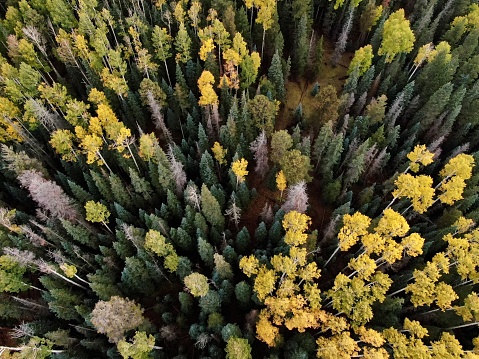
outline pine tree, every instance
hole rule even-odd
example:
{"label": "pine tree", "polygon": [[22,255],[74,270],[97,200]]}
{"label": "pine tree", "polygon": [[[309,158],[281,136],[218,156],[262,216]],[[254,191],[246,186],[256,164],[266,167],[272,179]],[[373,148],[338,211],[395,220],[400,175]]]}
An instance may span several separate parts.
{"label": "pine tree", "polygon": [[270,67],[268,71],[268,78],[271,80],[275,87],[276,92],[276,96],[280,101],[284,101],[286,95],[285,90],[283,74],[281,60],[277,51],[273,57]]}
{"label": "pine tree", "polygon": [[219,228],[221,230],[224,226],[224,218],[222,214],[220,205],[216,199],[211,193],[207,186],[203,183],[201,190],[201,204],[202,212],[205,217],[210,224]]}
{"label": "pine tree", "polygon": [[308,53],[308,40],[307,19],[307,15],[303,14],[295,30],[295,49],[293,58],[293,62],[294,68],[299,76],[303,75],[306,69]]}

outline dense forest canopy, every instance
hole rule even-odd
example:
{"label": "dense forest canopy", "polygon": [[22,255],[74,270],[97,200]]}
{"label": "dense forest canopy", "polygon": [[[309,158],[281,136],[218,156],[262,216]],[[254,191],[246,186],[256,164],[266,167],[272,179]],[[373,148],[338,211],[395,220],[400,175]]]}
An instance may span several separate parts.
{"label": "dense forest canopy", "polygon": [[479,358],[479,187],[479,5],[474,0],[156,0],[6,0],[0,6],[0,358],[218,359]]}

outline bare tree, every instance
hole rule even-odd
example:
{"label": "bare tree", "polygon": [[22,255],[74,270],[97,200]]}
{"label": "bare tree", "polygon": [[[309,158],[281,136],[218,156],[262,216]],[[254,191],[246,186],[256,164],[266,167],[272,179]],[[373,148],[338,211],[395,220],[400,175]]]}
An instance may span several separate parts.
{"label": "bare tree", "polygon": [[44,178],[41,173],[35,170],[27,170],[22,172],[18,178],[22,186],[28,190],[33,200],[38,203],[40,207],[48,212],[55,217],[68,220],[73,220],[79,217],[76,209],[73,204],[73,200],[65,194],[61,187],[55,183]]}
{"label": "bare tree", "polygon": [[352,27],[355,8],[352,6],[350,6],[348,17],[346,21],[343,26],[342,31],[336,43],[336,47],[331,60],[333,66],[336,66],[345,50],[349,34]]}
{"label": "bare tree", "polygon": [[117,296],[112,296],[109,301],[100,301],[96,303],[91,315],[91,322],[99,333],[106,334],[110,342],[117,343],[124,338],[125,332],[136,328],[144,322],[143,309],[133,301]]}
{"label": "bare tree", "polygon": [[161,111],[161,106],[155,98],[152,92],[148,90],[147,96],[148,104],[151,113],[154,120],[155,126],[157,129],[161,130],[163,134],[168,142],[172,142],[172,138],[171,133],[168,129],[165,123],[163,115]]}
{"label": "bare tree", "polygon": [[308,205],[308,196],[306,192],[306,185],[305,181],[301,181],[289,187],[287,191],[287,198],[285,202],[281,208],[287,213],[293,210],[301,213],[305,213],[307,209]]}
{"label": "bare tree", "polygon": [[26,104],[33,112],[37,120],[44,126],[47,131],[52,132],[57,129],[63,127],[60,121],[60,117],[56,114],[51,112],[46,109],[42,102],[34,99],[29,99]]}
{"label": "bare tree", "polygon": [[235,197],[232,194],[231,199],[230,205],[228,208],[225,213],[228,217],[229,215],[230,221],[234,222],[237,229],[241,216],[241,207],[237,206]]}
{"label": "bare tree", "polygon": [[187,181],[187,177],[185,172],[183,168],[183,164],[177,160],[174,154],[172,145],[170,143],[167,155],[168,159],[170,163],[171,170],[174,180],[176,184],[176,194],[179,195],[183,192],[184,187]]}
{"label": "bare tree", "polygon": [[199,211],[200,210],[201,198],[198,188],[192,181],[190,181],[187,186],[184,194],[185,198],[185,200],[191,204],[195,209]]}
{"label": "bare tree", "polygon": [[273,220],[274,215],[273,212],[271,205],[268,203],[266,203],[263,208],[262,213],[261,211],[260,215],[263,221],[267,224],[271,224]]}
{"label": "bare tree", "polygon": [[269,169],[268,162],[268,148],[266,132],[263,130],[254,141],[250,144],[250,149],[253,153],[256,162],[255,171],[263,179]]}

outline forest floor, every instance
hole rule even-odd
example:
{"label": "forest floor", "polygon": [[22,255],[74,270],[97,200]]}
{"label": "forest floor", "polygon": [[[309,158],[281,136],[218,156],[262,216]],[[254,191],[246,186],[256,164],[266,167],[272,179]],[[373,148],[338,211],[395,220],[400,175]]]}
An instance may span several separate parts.
{"label": "forest floor", "polygon": [[[337,90],[339,95],[343,85],[347,78],[347,71],[350,62],[354,54],[349,52],[344,53],[341,59],[334,68],[331,64],[330,59],[334,51],[334,43],[324,37],[323,43],[324,53],[324,59],[320,75],[316,78],[309,79],[303,78],[286,82],[286,98],[285,103],[281,107],[275,123],[275,129],[276,131],[290,128],[295,125],[294,113],[299,103],[302,103],[304,117],[311,116],[314,102],[314,97],[309,95],[316,81],[322,87],[329,85],[334,86]],[[258,194],[243,213],[240,228],[245,225],[252,235],[261,221],[261,213],[267,203],[274,209],[281,204],[279,191],[271,190],[266,184],[267,180],[259,178],[254,171],[250,170],[248,180],[250,188],[256,188]],[[331,214],[334,209],[324,204],[321,197],[321,182],[319,178],[315,177],[308,185],[309,205],[308,215],[312,218],[312,229],[317,229],[320,233],[323,228],[328,225]],[[283,199],[287,196],[283,193]],[[254,247],[254,239],[252,238],[253,245]]]}

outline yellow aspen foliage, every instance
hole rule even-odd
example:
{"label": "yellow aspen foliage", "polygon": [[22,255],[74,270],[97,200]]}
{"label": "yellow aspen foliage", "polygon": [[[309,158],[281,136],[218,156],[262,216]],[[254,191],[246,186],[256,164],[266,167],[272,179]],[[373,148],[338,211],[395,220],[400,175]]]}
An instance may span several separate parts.
{"label": "yellow aspen foliage", "polygon": [[317,346],[318,344],[317,358],[324,359],[349,359],[357,355],[359,351],[359,347],[356,341],[351,337],[349,332],[345,331],[330,337],[320,337],[316,340]]}
{"label": "yellow aspen foliage", "polygon": [[396,188],[392,193],[395,198],[404,197],[410,199],[414,210],[419,213],[424,213],[434,202],[433,197],[436,190],[432,187],[433,181],[431,177],[424,175],[414,176],[408,173],[404,173],[399,175],[395,182]]}
{"label": "yellow aspen foliage", "polygon": [[231,168],[237,179],[237,182],[241,183],[245,181],[245,176],[250,172],[246,170],[248,163],[248,161],[243,158],[242,158],[233,162]]}
{"label": "yellow aspen foliage", "polygon": [[176,5],[174,9],[173,14],[178,23],[182,23],[184,22],[185,12],[183,8],[183,4],[180,0]]}
{"label": "yellow aspen foliage", "polygon": [[[295,273],[290,277],[286,276],[285,277],[286,273],[283,273],[279,282],[279,285],[277,289],[274,297],[279,298],[285,298],[289,297],[294,296],[296,297],[295,293],[300,289],[299,285],[294,282],[296,276]],[[265,301],[266,304],[268,300],[268,299],[273,297],[268,297]],[[273,312],[275,316],[278,314]]]}
{"label": "yellow aspen foliage", "polygon": [[286,231],[286,234],[284,238],[285,243],[291,246],[298,246],[306,243],[308,236],[304,232],[308,227],[311,222],[311,218],[304,214],[300,213],[296,211],[289,211],[284,217],[282,223],[283,227]]}
{"label": "yellow aspen foliage", "polygon": [[156,154],[159,147],[159,143],[154,133],[148,134],[141,134],[139,141],[139,150],[138,155],[146,161],[155,160],[153,161],[157,162]]}
{"label": "yellow aspen foliage", "polygon": [[[288,330],[296,329],[299,333],[303,333],[308,328],[318,328],[319,326],[318,317],[316,313],[304,310],[301,308],[306,304],[305,300],[304,303],[300,303],[303,305],[299,305],[297,309],[292,310],[293,316],[287,316],[284,322],[285,325]],[[295,298],[300,298],[300,295]]]}
{"label": "yellow aspen foliage", "polygon": [[247,45],[242,36],[240,32],[236,32],[233,39],[232,48],[235,52],[239,54],[240,58],[238,64],[241,64],[242,60],[248,55],[248,52]]}
{"label": "yellow aspen foliage", "polygon": [[479,260],[479,229],[474,229],[474,230],[466,234],[462,237],[456,237],[451,234],[447,234],[442,239],[448,243],[446,251],[446,255],[451,262],[456,263],[457,272],[463,280],[470,280],[474,283],[479,282],[479,273],[477,270],[477,263]]}
{"label": "yellow aspen foliage", "polygon": [[199,101],[199,105],[203,106],[212,105],[218,104],[218,96],[214,90],[213,85],[215,81],[214,77],[212,73],[206,70],[204,70],[198,80],[198,85],[201,95]]}
{"label": "yellow aspen foliage", "polygon": [[155,230],[150,229],[145,237],[145,248],[152,251],[159,256],[165,258],[164,265],[166,269],[171,272],[175,272],[179,264],[179,258],[172,244],[167,242],[166,238],[159,232]]}
{"label": "yellow aspen foliage", "polygon": [[114,91],[118,95],[123,97],[127,97],[128,95],[129,88],[124,78],[115,73],[111,73],[109,68],[104,67],[101,72],[100,76],[104,85],[108,88]]}
{"label": "yellow aspen foliage", "polygon": [[71,278],[75,277],[77,270],[76,266],[67,264],[68,263],[63,263],[61,264],[60,265],[60,269],[64,272],[66,277]]}
{"label": "yellow aspen foliage", "polygon": [[479,297],[476,292],[471,292],[464,301],[464,305],[455,309],[455,312],[460,316],[461,316],[464,321],[472,321],[479,322]]}
{"label": "yellow aspen foliage", "polygon": [[459,154],[448,161],[448,162],[440,172],[440,175],[445,178],[441,182],[439,189],[442,193],[438,197],[441,202],[452,205],[456,201],[462,199],[463,192],[466,185],[465,181],[471,177],[472,173],[472,169],[474,166],[474,159],[471,155],[463,154]]}
{"label": "yellow aspen foliage", "polygon": [[403,237],[409,230],[409,226],[406,220],[402,215],[390,208],[383,211],[383,215],[380,219],[377,226],[375,228],[375,232],[387,238],[399,237]]}
{"label": "yellow aspen foliage", "polygon": [[451,47],[448,42],[444,41],[442,41],[431,51],[429,55],[428,60],[431,61],[435,58],[437,54],[442,52],[446,54],[445,60],[446,62],[450,62],[452,60]]}
{"label": "yellow aspen foliage", "polygon": [[334,334],[338,334],[350,328],[350,326],[348,322],[345,317],[340,316],[336,316],[330,313],[326,312],[324,312],[323,324],[322,328],[323,332],[325,332],[329,330]]}
{"label": "yellow aspen foliage", "polygon": [[273,292],[277,278],[274,271],[266,268],[263,264],[259,269],[256,277],[254,283],[254,290],[259,300],[263,302],[266,296]]}
{"label": "yellow aspen foliage", "polygon": [[[447,257],[443,252],[439,252],[433,257],[432,262],[436,268],[446,274],[449,273],[450,261]],[[431,273],[434,272],[434,268],[431,272]]]}
{"label": "yellow aspen foliage", "polygon": [[235,49],[230,48],[223,52],[223,59],[228,62],[230,62],[235,66],[239,65],[242,59],[239,53],[234,50]]}
{"label": "yellow aspen foliage", "polygon": [[370,345],[378,348],[382,346],[385,342],[385,340],[381,333],[373,329],[367,329],[366,327],[362,326],[356,330],[356,332],[359,336],[361,341]]}
{"label": "yellow aspen foliage", "polygon": [[385,242],[385,245],[382,254],[381,258],[389,264],[392,264],[396,262],[402,258],[403,254],[403,249],[402,245],[397,243],[393,239],[387,238]]}
{"label": "yellow aspen foliage", "polygon": [[110,215],[110,213],[105,205],[101,204],[100,202],[88,201],[85,205],[86,215],[85,219],[88,221],[93,222],[105,222],[108,218]]}
{"label": "yellow aspen foliage", "polygon": [[276,178],[276,185],[279,191],[280,190],[282,194],[283,192],[287,186],[287,181],[283,171],[281,170],[277,173]]}
{"label": "yellow aspen foliage", "polygon": [[230,263],[226,261],[224,257],[220,254],[216,252],[213,256],[215,265],[215,271],[221,279],[232,279],[233,277],[233,271]]}
{"label": "yellow aspen foliage", "polygon": [[435,302],[439,308],[443,311],[452,307],[452,302],[459,298],[452,286],[443,282],[441,282],[436,285],[435,290]]}
{"label": "yellow aspen foliage", "polygon": [[184,283],[192,295],[196,297],[201,297],[207,294],[209,290],[209,286],[207,277],[197,272],[194,272],[184,278]]}
{"label": "yellow aspen foliage", "polygon": [[442,183],[440,187],[439,186],[439,191],[444,192],[438,196],[439,200],[443,203],[450,205],[454,204],[454,202],[463,198],[462,194],[466,185],[465,181],[461,177],[457,176],[453,176],[453,177]]}
{"label": "yellow aspen foliage", "polygon": [[426,166],[433,162],[434,154],[427,149],[425,145],[416,145],[414,149],[409,153],[408,153],[407,157],[411,162],[409,166],[412,172],[417,172],[419,169],[419,164]]}
{"label": "yellow aspen foliage", "polygon": [[317,283],[306,283],[304,287],[305,298],[308,300],[310,306],[312,310],[318,309],[321,307],[321,303],[322,299],[321,296],[321,292],[319,288]]}
{"label": "yellow aspen foliage", "polygon": [[431,346],[432,348],[431,352],[433,358],[465,358],[464,354],[465,354],[463,349],[460,343],[454,336],[454,335],[447,332],[443,332],[441,336],[440,340],[431,342]]}
{"label": "yellow aspen foliage", "polygon": [[20,111],[16,105],[8,99],[0,96],[0,142],[4,143],[9,141],[22,142],[23,140],[20,129],[20,125],[17,121],[21,115]]}
{"label": "yellow aspen foliage", "polygon": [[421,326],[420,322],[406,318],[405,319],[403,325],[404,329],[409,332],[413,335],[419,338],[423,338],[427,336],[429,331],[425,328]]}
{"label": "yellow aspen foliage", "polygon": [[413,257],[415,257],[422,254],[423,253],[424,239],[417,233],[413,233],[408,236],[403,238],[401,242],[401,245],[408,256]]}
{"label": "yellow aspen foliage", "polygon": [[93,135],[93,134],[96,135],[101,136],[103,132],[102,125],[99,118],[97,117],[91,117],[89,123],[87,131],[88,132]]}
{"label": "yellow aspen foliage", "polygon": [[124,127],[123,123],[119,121],[111,107],[107,104],[99,104],[97,110],[97,115],[101,125],[104,129],[107,136],[109,140],[114,140],[118,137],[120,130]]}
{"label": "yellow aspen foliage", "polygon": [[448,177],[457,176],[465,180],[469,179],[472,174],[472,169],[474,166],[474,158],[470,155],[464,154],[462,153],[449,160],[448,162],[440,172],[440,175],[445,178]]}
{"label": "yellow aspen foliage", "polygon": [[275,345],[275,342],[278,337],[279,333],[279,329],[275,326],[271,324],[269,320],[269,316],[267,312],[263,310],[259,315],[259,319],[256,325],[256,331],[258,339],[264,342],[271,347]]}
{"label": "yellow aspen foliage", "polygon": [[317,268],[317,266],[316,262],[309,262],[305,267],[301,268],[298,272],[298,277],[305,281],[310,282],[312,282],[320,277],[321,270]]}
{"label": "yellow aspen foliage", "polygon": [[220,143],[216,141],[211,149],[213,153],[215,158],[218,162],[221,166],[222,165],[226,164],[225,155],[226,157],[227,150],[222,147]]}
{"label": "yellow aspen foliage", "polygon": [[367,45],[356,50],[356,51],[348,69],[348,74],[350,74],[356,69],[358,69],[358,76],[362,76],[371,66],[373,57],[373,50],[371,45]]}
{"label": "yellow aspen foliage", "polygon": [[406,293],[411,293],[411,302],[415,307],[425,305],[429,305],[436,301],[436,304],[442,309],[446,309],[456,297],[452,289],[446,284],[436,284],[442,274],[441,273],[449,273],[449,259],[442,253],[438,253],[433,257],[432,261],[428,262],[425,268],[421,270],[415,269],[413,273],[414,282],[407,285],[406,288]]}
{"label": "yellow aspen foliage", "polygon": [[306,263],[307,252],[306,248],[292,247],[291,246],[289,254],[292,259],[301,266],[304,266]]}
{"label": "yellow aspen foliage", "polygon": [[419,48],[418,53],[414,61],[415,66],[421,66],[425,61],[429,61],[431,53],[434,51],[434,45],[433,43],[429,43],[424,45]]}
{"label": "yellow aspen foliage", "polygon": [[349,262],[348,266],[357,273],[357,277],[368,281],[377,268],[377,265],[375,260],[369,257],[370,256],[362,252],[358,257],[352,258]]}
{"label": "yellow aspen foliage", "polygon": [[68,130],[57,130],[53,132],[49,142],[57,153],[61,155],[63,160],[68,161],[76,161],[75,152],[73,146],[73,142],[74,136],[72,132]]}
{"label": "yellow aspen foliage", "polygon": [[96,135],[86,135],[82,140],[79,146],[87,156],[87,164],[91,164],[98,160],[98,164],[101,165],[102,163],[98,157],[99,152],[103,144],[103,139]]}
{"label": "yellow aspen foliage", "polygon": [[383,37],[381,45],[378,51],[378,55],[385,55],[386,57],[385,61],[388,63],[392,62],[395,56],[401,53],[408,53],[412,51],[415,41],[415,37],[410,27],[410,22],[405,17],[404,9],[400,9],[391,14],[385,22],[383,28]]}
{"label": "yellow aspen foliage", "polygon": [[361,237],[361,241],[364,247],[365,252],[369,254],[379,254],[384,250],[385,242],[385,238],[376,233],[369,233]]}
{"label": "yellow aspen foliage", "polygon": [[424,271],[414,270],[413,274],[414,282],[407,285],[406,289],[406,293],[411,293],[411,302],[415,307],[423,305],[430,305],[434,299],[432,295],[434,292],[435,286],[435,282],[434,278],[429,277]]}
{"label": "yellow aspen foliage", "polygon": [[114,146],[120,154],[124,151],[125,147],[125,146],[129,146],[130,141],[132,137],[131,136],[131,130],[125,127],[121,127],[119,132],[118,135],[114,141]]}
{"label": "yellow aspen foliage", "polygon": [[277,255],[274,255],[271,260],[271,263],[275,271],[284,273],[287,276],[294,276],[297,270],[297,264],[290,257],[284,256],[281,254]]}
{"label": "yellow aspen foliage", "polygon": [[357,212],[352,215],[347,214],[343,216],[343,225],[338,234],[339,246],[342,251],[346,251],[352,246],[356,244],[360,236],[368,234],[368,227],[370,226],[371,220],[369,217],[364,215],[359,212]]}
{"label": "yellow aspen foliage", "polygon": [[258,274],[259,268],[259,262],[257,258],[253,255],[249,255],[251,256],[246,256],[242,257],[239,263],[239,266],[243,273],[249,277]]}
{"label": "yellow aspen foliage", "polygon": [[[408,337],[403,333],[394,328],[389,328],[385,330],[384,329],[383,334],[388,344],[392,349],[394,358],[410,358],[414,355],[413,357],[418,358],[430,358],[429,348],[423,343],[421,339],[423,336],[419,337],[413,334],[417,331],[410,332],[410,337]],[[406,329],[408,319],[406,318],[404,325]],[[426,334],[427,336],[427,329]]]}
{"label": "yellow aspen foliage", "polygon": [[88,100],[92,103],[97,105],[102,104],[106,104],[109,102],[108,101],[104,93],[100,91],[95,88],[93,88],[90,92],[88,98]]}
{"label": "yellow aspen foliage", "polygon": [[199,51],[199,56],[201,60],[206,61],[207,58],[209,53],[211,53],[215,48],[214,42],[212,38],[208,38],[203,41]]}
{"label": "yellow aspen foliage", "polygon": [[466,15],[469,23],[469,25],[473,26],[475,28],[479,28],[479,5],[477,4],[471,4],[469,7],[469,13]]}
{"label": "yellow aspen foliage", "polygon": [[363,359],[389,359],[390,357],[389,353],[383,348],[375,348],[365,347],[363,350]]}
{"label": "yellow aspen foliage", "polygon": [[472,219],[468,219],[462,216],[460,216],[452,226],[456,228],[456,233],[460,233],[459,234],[467,232],[470,229],[475,225],[474,221]]}
{"label": "yellow aspen foliage", "polygon": [[254,69],[256,69],[256,74],[261,64],[261,58],[258,52],[255,51],[250,54],[250,55],[253,62]]}

